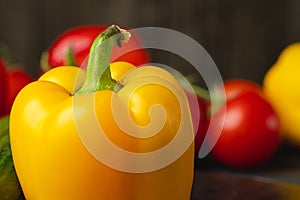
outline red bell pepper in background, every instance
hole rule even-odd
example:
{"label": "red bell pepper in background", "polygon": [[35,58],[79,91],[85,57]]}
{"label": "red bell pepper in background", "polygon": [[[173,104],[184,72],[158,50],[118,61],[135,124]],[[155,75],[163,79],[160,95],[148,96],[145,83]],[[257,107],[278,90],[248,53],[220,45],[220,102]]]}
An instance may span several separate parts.
{"label": "red bell pepper in background", "polygon": [[23,70],[21,68],[15,67],[6,67],[3,62],[2,58],[0,58],[0,117],[9,114],[15,98],[20,90],[26,85],[34,80],[33,79],[33,78]]}
{"label": "red bell pepper in background", "polygon": [[[41,62],[41,67],[43,72],[44,72],[54,67],[66,65],[71,65],[82,66],[83,62],[87,62],[87,56],[89,55],[89,51],[93,41],[100,33],[108,27],[104,25],[87,25],[75,27],[64,32],[58,36],[50,46],[47,52],[44,53]],[[120,52],[124,51],[124,49],[132,47],[140,48],[125,54],[113,61],[125,61],[137,66],[144,64],[149,63],[149,56],[145,49],[141,49],[142,45],[136,36],[132,35],[131,39],[127,44],[122,44],[122,48],[115,47],[112,54],[112,58],[114,58],[114,55],[119,55]]]}

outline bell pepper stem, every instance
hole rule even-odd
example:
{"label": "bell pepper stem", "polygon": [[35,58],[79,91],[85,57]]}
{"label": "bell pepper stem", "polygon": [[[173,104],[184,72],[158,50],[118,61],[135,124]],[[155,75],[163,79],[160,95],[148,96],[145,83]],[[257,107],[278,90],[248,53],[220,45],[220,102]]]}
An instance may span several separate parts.
{"label": "bell pepper stem", "polygon": [[90,50],[89,61],[88,59],[86,78],[81,89],[76,92],[75,95],[82,94],[88,94],[93,93],[97,91],[104,90],[113,90],[117,84],[115,80],[112,79],[109,64],[110,66],[110,56],[112,52],[113,48],[117,43],[120,48],[122,42],[126,42],[130,39],[130,34],[127,30],[122,29],[115,25],[111,25],[98,36],[97,36],[92,45]]}

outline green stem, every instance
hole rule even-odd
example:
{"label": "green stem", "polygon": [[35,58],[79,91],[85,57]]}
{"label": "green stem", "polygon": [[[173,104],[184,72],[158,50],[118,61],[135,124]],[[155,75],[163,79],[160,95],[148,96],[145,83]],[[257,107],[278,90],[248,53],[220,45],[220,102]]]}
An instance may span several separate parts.
{"label": "green stem", "polygon": [[116,85],[116,81],[111,78],[110,67],[109,68],[110,60],[110,56],[114,46],[117,44],[121,47],[121,42],[127,42],[130,37],[130,33],[123,29],[121,29],[115,25],[111,25],[98,36],[94,41],[91,47],[90,52],[87,68],[86,78],[84,83],[81,89],[76,92],[75,95],[82,94],[88,94],[93,93],[97,91],[104,90],[113,90]]}
{"label": "green stem", "polygon": [[192,87],[196,95],[200,97],[206,101],[209,102],[211,101],[209,92],[205,89],[197,85],[192,85]]}
{"label": "green stem", "polygon": [[66,58],[66,65],[71,66],[77,66],[74,55],[73,50],[72,46],[71,48],[70,46],[67,51]]}
{"label": "green stem", "polygon": [[49,55],[47,51],[46,51],[41,54],[40,63],[41,69],[44,73],[45,72],[51,69],[50,64],[49,66],[48,59]]}

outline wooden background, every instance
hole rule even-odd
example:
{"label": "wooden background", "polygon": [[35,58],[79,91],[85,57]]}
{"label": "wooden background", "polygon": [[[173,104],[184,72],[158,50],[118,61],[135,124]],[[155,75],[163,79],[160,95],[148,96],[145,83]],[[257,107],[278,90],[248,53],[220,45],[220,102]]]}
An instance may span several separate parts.
{"label": "wooden background", "polygon": [[66,29],[77,25],[98,23],[103,24],[117,23],[132,28],[149,26],[164,27],[176,30],[188,35],[200,43],[209,53],[219,68],[224,79],[239,77],[247,78],[260,83],[266,71],[275,61],[280,51],[288,44],[300,40],[300,0],[246,0],[242,1],[234,0],[175,0],[171,1],[159,0],[112,0],[108,1],[90,0],[75,0],[71,1],[55,0],[28,0],[24,1],[10,0],[0,0],[0,41],[10,48],[13,60],[21,64],[34,76],[38,75],[39,60],[42,51],[46,50],[55,37]]}

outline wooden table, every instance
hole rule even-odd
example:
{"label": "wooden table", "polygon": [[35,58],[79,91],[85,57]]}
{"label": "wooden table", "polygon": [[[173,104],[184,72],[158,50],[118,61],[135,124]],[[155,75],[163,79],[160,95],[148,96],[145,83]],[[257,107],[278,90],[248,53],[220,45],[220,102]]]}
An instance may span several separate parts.
{"label": "wooden table", "polygon": [[202,172],[198,170],[195,173],[194,183],[193,188],[191,200],[300,200],[300,186],[281,182],[278,182],[271,179],[261,178],[253,176],[241,176],[224,173],[208,172]]}
{"label": "wooden table", "polygon": [[255,169],[247,170],[240,170],[229,168],[222,166],[208,156],[207,158],[200,160],[196,160],[195,165],[195,176],[191,200],[196,200],[200,199],[207,200],[261,200],[259,199],[268,200],[300,200],[300,149],[283,145],[280,149],[266,164]]}

